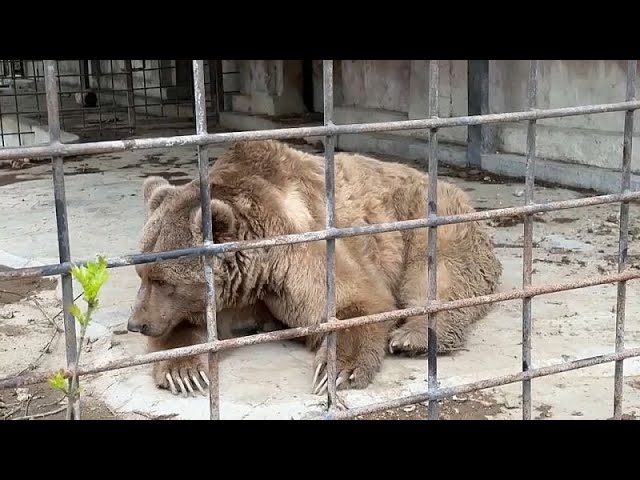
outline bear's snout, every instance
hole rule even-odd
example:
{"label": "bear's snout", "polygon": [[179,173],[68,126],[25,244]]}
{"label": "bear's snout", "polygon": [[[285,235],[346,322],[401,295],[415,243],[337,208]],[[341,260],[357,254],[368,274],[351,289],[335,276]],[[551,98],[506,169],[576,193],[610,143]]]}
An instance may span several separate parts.
{"label": "bear's snout", "polygon": [[140,333],[144,335],[148,333],[149,326],[145,323],[138,323],[130,319],[128,322],[127,327],[128,331],[136,333]]}

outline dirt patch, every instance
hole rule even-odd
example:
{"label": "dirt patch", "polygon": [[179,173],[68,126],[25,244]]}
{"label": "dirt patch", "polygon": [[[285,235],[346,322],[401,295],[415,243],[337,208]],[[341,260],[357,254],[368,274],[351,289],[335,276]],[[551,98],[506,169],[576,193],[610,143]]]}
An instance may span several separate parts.
{"label": "dirt patch", "polygon": [[[52,389],[49,385],[42,383],[25,388],[0,390],[0,419],[7,420],[33,419],[50,420],[64,420],[66,416],[66,401],[61,393]],[[81,400],[81,418],[88,420],[112,420],[120,418],[107,408],[107,406],[85,395]]]}
{"label": "dirt patch", "polygon": [[[439,401],[440,419],[445,420],[487,420],[489,417],[497,415],[503,411],[505,405],[497,402],[489,395],[482,393],[476,393],[469,395],[455,396],[451,399]],[[428,409],[426,404],[420,403],[356,417],[356,420],[424,420],[428,418]]]}
{"label": "dirt patch", "polygon": [[28,333],[29,330],[26,327],[17,325],[4,325],[0,324],[0,335],[11,336],[11,337],[15,336],[19,336]]}
{"label": "dirt patch", "polygon": [[560,224],[566,224],[575,222],[579,219],[577,218],[563,217],[558,217],[550,219],[552,222]]}
{"label": "dirt patch", "polygon": [[[56,281],[51,278],[41,278],[33,277],[29,278],[6,280],[0,281],[0,305],[15,303],[27,298],[38,292],[46,290],[54,290],[56,287]],[[0,265],[0,271],[14,270],[4,265]]]}

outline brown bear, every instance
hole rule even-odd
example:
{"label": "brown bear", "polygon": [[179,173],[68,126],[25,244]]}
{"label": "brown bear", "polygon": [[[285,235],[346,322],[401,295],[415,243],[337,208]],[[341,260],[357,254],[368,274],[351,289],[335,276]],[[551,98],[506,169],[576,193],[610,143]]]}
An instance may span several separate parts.
{"label": "brown bear", "polygon": [[[208,176],[215,243],[242,241],[325,229],[325,158],[299,151],[279,141],[252,141],[233,144],[213,163]],[[323,320],[325,305],[325,242],[309,242],[215,255],[214,273],[217,308],[222,317],[248,313],[257,319],[272,318],[289,327],[316,325]],[[427,228],[336,239],[336,318],[343,319],[427,304]],[[428,175],[406,165],[383,161],[352,153],[335,153],[335,220],[337,228],[425,218]],[[197,257],[136,266],[142,283],[128,328],[148,336],[152,350],[188,345],[207,337],[198,334],[204,324],[205,286],[201,259]],[[503,268],[494,253],[488,230],[479,222],[438,226],[437,256],[438,300],[443,302],[496,292]],[[379,368],[388,349],[391,353],[422,354],[427,350],[427,318],[423,316],[341,330],[337,333],[337,389],[368,387]],[[177,187],[158,177],[149,177],[144,184],[144,200],[149,213],[143,231],[141,246],[142,252],[163,251],[196,245],[202,242],[199,180]],[[437,313],[437,337],[439,354],[459,348],[471,323],[486,315],[490,308],[489,304]],[[173,360],[157,365],[154,374],[159,387],[170,388],[172,380],[206,379],[206,356]],[[464,214],[474,211],[467,194],[453,184],[438,181],[438,215]],[[323,335],[310,335],[306,342],[315,353],[313,392],[326,392],[326,343]]]}

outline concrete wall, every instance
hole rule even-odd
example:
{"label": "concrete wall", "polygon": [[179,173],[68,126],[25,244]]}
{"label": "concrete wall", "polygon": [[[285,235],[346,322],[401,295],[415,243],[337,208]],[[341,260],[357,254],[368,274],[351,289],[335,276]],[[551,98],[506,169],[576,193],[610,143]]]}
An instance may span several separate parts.
{"label": "concrete wall", "polygon": [[[341,82],[344,94],[338,115],[340,123],[425,118],[428,112],[428,60],[399,61],[342,61],[340,75],[335,82]],[[540,120],[538,129],[537,154],[545,159],[608,168],[619,168],[622,155],[622,135],[624,112]],[[623,101],[626,87],[626,61],[541,61],[539,77],[539,108],[552,108]],[[528,61],[490,61],[490,113],[496,113],[526,110],[526,93],[528,70]],[[464,60],[446,60],[440,62],[439,103],[438,116],[443,117],[467,115],[467,66]],[[495,129],[495,152],[515,154],[526,154],[526,123],[500,124]],[[466,146],[466,127],[440,130],[438,139],[442,142]],[[640,149],[634,149],[632,166],[633,172],[640,173]],[[427,131],[414,132],[397,132],[397,134],[426,138]],[[635,122],[635,134],[640,134],[640,122]]]}
{"label": "concrete wall", "polygon": [[[542,179],[568,185],[606,191],[618,191],[618,170],[621,165],[624,112],[542,120],[538,123],[537,152]],[[428,60],[343,60],[334,62],[335,123],[361,123],[426,118],[428,114]],[[624,101],[626,86],[626,61],[602,61],[546,60],[540,62],[538,104],[541,109]],[[295,79],[299,77],[296,67],[301,61],[239,61],[243,96],[254,108],[248,108],[240,101],[233,104],[233,112],[270,114],[277,109],[266,107],[265,97],[292,95],[288,113],[302,113],[304,109],[297,100],[300,91],[295,88],[290,92],[276,89],[289,77],[288,86],[295,85]],[[489,113],[496,113],[526,110],[526,93],[528,74],[528,61],[489,61]],[[376,151],[426,159],[428,131],[406,131],[381,134],[341,135],[338,140],[338,148]],[[493,125],[493,150],[483,157],[482,166],[497,173],[521,175],[523,156],[526,152],[526,123]],[[467,115],[467,62],[463,60],[441,60],[440,65],[438,115],[442,118]],[[467,139],[467,127],[440,129],[439,140],[443,162],[464,165]],[[322,112],[322,61],[313,62],[314,111]],[[640,148],[633,148],[632,171],[640,174]],[[250,122],[245,122],[246,128],[266,128]],[[635,140],[640,132],[640,122],[635,123]],[[229,115],[235,129],[242,123]],[[290,74],[282,67],[286,62],[289,66]]]}

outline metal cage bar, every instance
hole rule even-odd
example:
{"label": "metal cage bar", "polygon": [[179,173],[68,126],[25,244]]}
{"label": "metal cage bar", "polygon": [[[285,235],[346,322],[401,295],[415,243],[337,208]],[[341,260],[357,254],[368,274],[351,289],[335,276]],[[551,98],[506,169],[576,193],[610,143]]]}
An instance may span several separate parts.
{"label": "metal cage bar", "polygon": [[[437,214],[438,159],[437,154],[437,127],[429,130],[429,142],[428,167],[427,218],[434,218]],[[437,225],[433,224],[428,228],[427,245],[427,270],[428,274],[427,283],[428,290],[427,295],[427,303],[434,303],[437,299]],[[427,326],[428,392],[436,391],[438,387],[437,372],[437,319],[435,314],[428,314],[427,319]],[[429,60],[429,99],[428,114],[430,118],[437,118],[439,107],[439,60]],[[438,418],[438,400],[430,400],[428,406],[428,418],[433,420]]]}
{"label": "metal cage bar", "polygon": [[[54,156],[52,162],[55,209],[57,222],[57,234],[60,262],[70,262],[71,258],[64,174],[63,158],[59,156]],[[48,125],[51,145],[59,144],[61,139],[59,94],[57,77],[58,71],[56,61],[46,60],[45,65],[46,98],[48,115]],[[69,307],[74,302],[72,278],[68,271],[61,275],[67,364],[70,366],[76,363],[77,357],[75,318],[71,313]],[[68,404],[67,419],[80,419],[80,398],[78,395],[75,402]],[[79,387],[79,379],[76,387]]]}
{"label": "metal cage bar", "polygon": [[[134,254],[107,258],[108,268],[131,266],[138,264],[196,256],[233,252],[261,248],[342,238],[353,236],[383,233],[429,227],[485,220],[584,207],[627,201],[640,200],[640,191],[624,193],[604,195],[584,198],[489,210],[463,214],[438,216],[431,219],[419,219],[369,225],[365,226],[336,228],[297,234],[280,235],[257,240],[251,240],[198,246],[166,251]],[[71,265],[69,261],[60,263],[34,267],[25,267],[7,271],[0,271],[0,280],[14,278],[59,275],[70,271]],[[87,260],[73,262],[77,265],[87,265]]]}
{"label": "metal cage bar", "polygon": [[[429,381],[428,392],[340,412],[334,412],[330,401],[329,418],[351,418],[360,414],[425,401],[430,401],[429,418],[437,418],[436,400],[457,394],[518,382],[525,384],[534,378],[616,361],[614,405],[614,418],[621,418],[622,398],[622,363],[624,359],[640,356],[640,348],[624,349],[624,310],[627,281],[640,278],[640,273],[625,268],[627,255],[629,202],[640,199],[640,192],[630,192],[630,168],[634,110],[640,108],[640,102],[634,101],[637,61],[629,60],[626,102],[557,109],[535,110],[537,63],[532,61],[528,93],[530,111],[441,119],[437,118],[438,70],[437,61],[430,61],[429,119],[409,121],[346,125],[333,125],[333,62],[324,60],[324,79],[325,121],[323,126],[221,134],[207,134],[203,60],[195,60],[193,64],[197,135],[70,145],[60,144],[59,98],[56,81],[57,73],[55,61],[44,61],[50,138],[48,146],[0,149],[0,159],[53,157],[53,168],[60,264],[24,268],[0,273],[0,279],[62,274],[68,365],[75,363],[75,325],[67,307],[73,300],[69,273],[71,265],[64,185],[63,157],[80,153],[100,153],[178,145],[197,145],[202,208],[203,244],[196,247],[108,259],[109,268],[197,256],[204,257],[203,267],[207,286],[207,343],[177,348],[119,359],[78,370],[79,376],[194,355],[209,353],[210,377],[210,400],[211,418],[219,418],[219,399],[216,354],[222,350],[316,334],[336,335],[342,329],[416,316],[427,316],[429,325]],[[532,287],[527,262],[523,262],[523,289],[441,303],[435,301],[437,253],[435,239],[438,226],[525,214],[525,227],[534,213],[605,204],[621,201],[618,273],[539,287]],[[436,363],[430,361],[437,348],[437,338],[432,333],[437,312],[518,299],[523,299],[523,340],[530,335],[530,316],[525,305],[534,296],[618,282],[615,353],[581,359],[548,367],[532,369],[530,364],[517,373],[442,389],[438,387]],[[326,192],[326,230],[249,241],[214,244],[208,184],[208,169],[205,146],[239,140],[300,138],[307,136],[325,136]],[[327,319],[320,324],[225,340],[217,340],[215,295],[212,264],[214,254],[323,240],[327,242]],[[338,134],[415,129],[430,128],[428,213],[425,218],[359,227],[335,228],[334,136]],[[459,215],[437,216],[437,129],[455,126],[467,126],[529,120],[525,205]],[[425,305],[335,321],[335,301],[329,293],[336,280],[329,263],[335,260],[329,246],[338,238],[412,229],[428,227],[428,260],[428,299]],[[533,204],[535,144],[535,121],[539,119],[610,112],[625,111],[621,193],[541,204]],[[45,372],[0,378],[0,388],[40,383],[54,372]],[[327,357],[328,391],[336,388],[335,360]],[[523,341],[523,361],[530,352]],[[530,226],[524,244],[530,243],[532,232]],[[64,374],[71,377],[71,367]],[[77,403],[72,410],[80,410]],[[523,417],[527,410],[523,405]]]}
{"label": "metal cage bar", "polygon": [[[204,245],[213,244],[213,225],[210,192],[208,180],[208,173],[209,167],[206,146],[197,146],[198,167],[200,186],[200,193],[203,239]],[[206,297],[206,318],[208,342],[215,342],[218,338],[217,325],[215,285],[213,276],[214,270],[214,257],[203,255],[202,259],[207,292]],[[204,68],[202,60],[193,60],[194,95],[196,115],[196,130],[198,134],[207,133],[205,88],[204,83]],[[219,405],[219,393],[218,356],[216,352],[209,352],[208,359],[209,378],[208,379],[210,408],[210,417],[212,421],[220,418]]]}
{"label": "metal cage bar", "polygon": [[[533,200],[535,177],[536,120],[529,120],[527,128],[527,148],[524,201],[526,205],[532,204]],[[524,216],[523,234],[524,240],[523,257],[523,288],[531,286],[532,280],[533,244],[533,217],[531,213]],[[522,304],[522,371],[527,371],[531,365],[531,343],[532,323],[531,298],[525,297]],[[537,106],[538,60],[532,60],[529,67],[528,86],[528,108],[533,111]],[[522,415],[523,420],[531,420],[531,381],[527,380],[522,382]]]}
{"label": "metal cage bar", "polygon": [[[634,110],[625,111],[623,141],[623,156],[621,170],[621,192],[628,192],[630,188],[631,176],[631,167],[634,121]],[[624,350],[624,339],[626,304],[626,282],[622,281],[618,283],[617,294],[615,340],[615,351],[619,352]],[[618,272],[623,272],[626,268],[628,252],[629,208],[629,202],[622,202],[620,206]],[[623,359],[615,362],[614,379],[614,419],[622,419],[623,385]],[[636,96],[637,60],[629,60],[627,64],[627,74],[626,101],[634,100]]]}
{"label": "metal cage bar", "polygon": [[[327,231],[335,228],[335,137],[331,135],[324,136],[325,144],[325,203],[326,215],[325,222]],[[325,274],[326,278],[325,322],[334,322],[336,316],[335,239],[326,239],[326,257]],[[335,410],[337,403],[337,332],[330,332],[326,337],[327,352],[326,365],[328,405],[331,411]],[[324,125],[329,126],[333,125],[334,98],[333,93],[333,60],[323,60],[323,92],[324,114]]]}

